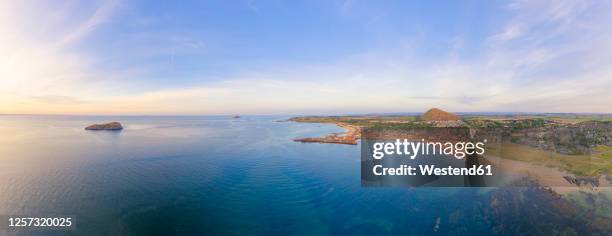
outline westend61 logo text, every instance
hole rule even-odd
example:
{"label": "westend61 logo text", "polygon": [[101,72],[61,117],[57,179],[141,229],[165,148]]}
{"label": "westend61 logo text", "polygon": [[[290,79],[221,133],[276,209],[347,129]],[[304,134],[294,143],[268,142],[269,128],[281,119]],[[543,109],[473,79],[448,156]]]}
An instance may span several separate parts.
{"label": "westend61 logo text", "polygon": [[375,176],[484,176],[489,176],[493,175],[492,166],[487,164],[472,163],[466,159],[473,159],[482,156],[485,152],[485,147],[486,139],[481,142],[434,142],[422,140],[416,142],[406,139],[393,141],[375,142],[371,143],[371,154],[370,158],[372,158],[371,173]]}
{"label": "westend61 logo text", "polygon": [[419,142],[411,142],[406,139],[402,140],[396,138],[396,142],[377,142],[373,144],[373,152],[372,157],[375,159],[381,159],[386,155],[403,155],[408,156],[412,159],[414,159],[419,155],[451,155],[458,159],[462,159],[467,155],[482,155],[486,152],[484,146],[487,141],[486,139],[481,142],[458,142],[454,143],[450,142],[427,142],[423,139]]}

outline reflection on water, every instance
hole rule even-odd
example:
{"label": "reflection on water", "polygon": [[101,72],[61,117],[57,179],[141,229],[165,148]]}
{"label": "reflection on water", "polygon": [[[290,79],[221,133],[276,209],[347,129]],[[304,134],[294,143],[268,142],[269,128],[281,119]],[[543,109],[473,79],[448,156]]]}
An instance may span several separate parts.
{"label": "reflection on water", "polygon": [[[246,117],[235,119],[223,117],[73,117],[51,116],[0,116],[0,214],[77,215],[77,234],[98,235],[137,233],[224,234],[417,234],[481,234],[501,233],[546,234],[550,233],[605,234],[610,221],[605,210],[597,212],[592,208],[610,208],[609,198],[562,197],[542,188],[377,188],[360,188],[359,146],[293,143],[291,138],[320,136],[340,129],[332,125],[285,122],[274,122],[284,117]],[[82,130],[87,124],[117,120],[126,128],[120,132],[95,132]]]}

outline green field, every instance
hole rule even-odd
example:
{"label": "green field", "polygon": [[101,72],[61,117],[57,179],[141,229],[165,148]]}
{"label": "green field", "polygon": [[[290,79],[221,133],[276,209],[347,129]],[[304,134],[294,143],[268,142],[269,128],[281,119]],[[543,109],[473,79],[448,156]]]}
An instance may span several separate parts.
{"label": "green field", "polygon": [[594,156],[595,156],[599,158],[610,160],[612,160],[612,147],[604,145],[598,145],[594,150]]}
{"label": "green field", "polygon": [[[596,155],[567,155],[539,149],[523,145],[508,142],[501,145],[501,151],[499,146],[491,145],[488,147],[488,151],[495,153],[500,153],[502,158],[527,162],[540,165],[557,168],[580,176],[598,176],[604,174],[612,175],[612,159],[608,158],[603,158]],[[606,146],[609,150],[611,148]]]}
{"label": "green field", "polygon": [[605,121],[612,122],[612,114],[543,114],[541,115],[469,115],[461,116],[466,120],[480,120],[497,121],[501,121],[515,119],[542,119],[560,122],[570,124],[576,124],[581,122],[592,121]]}

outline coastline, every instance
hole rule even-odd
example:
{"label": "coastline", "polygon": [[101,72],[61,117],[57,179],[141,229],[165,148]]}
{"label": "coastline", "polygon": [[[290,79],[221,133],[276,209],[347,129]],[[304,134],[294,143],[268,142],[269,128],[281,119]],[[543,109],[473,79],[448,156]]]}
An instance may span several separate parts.
{"label": "coastline", "polygon": [[[335,124],[340,127],[341,127],[347,130],[342,133],[334,133],[327,135],[323,137],[312,137],[298,138],[292,140],[296,142],[309,143],[331,143],[336,144],[357,145],[358,141],[361,137],[361,127],[347,124],[345,123],[337,122],[333,124]],[[298,122],[304,122],[300,121],[292,120]]]}
{"label": "coastline", "polygon": [[[520,176],[528,176],[534,179],[543,186],[549,187],[554,191],[561,194],[565,194],[577,191],[594,192],[598,192],[601,187],[606,188],[612,186],[612,183],[603,174],[594,178],[589,178],[592,182],[580,182],[572,183],[570,178],[575,178],[576,181],[581,180],[582,176],[576,175],[558,168],[544,166],[533,163],[494,156],[489,156],[496,162],[502,164],[504,169]],[[332,133],[322,137],[314,137],[296,138],[292,141],[307,143],[329,143],[336,144],[357,145],[362,136],[362,131],[363,127],[336,121],[324,122],[298,118],[290,118],[288,121],[310,123],[332,123],[345,129],[345,132]]]}
{"label": "coastline", "polygon": [[542,186],[552,188],[550,189],[560,194],[565,194],[580,191],[591,193],[596,193],[601,191],[601,189],[612,187],[612,183],[607,179],[605,175],[601,175],[593,178],[594,182],[583,182],[585,183],[570,182],[569,177],[579,178],[582,177],[557,168],[545,166],[518,160],[514,160],[493,155],[488,155],[485,157],[495,164],[505,172],[512,174],[516,177],[522,177],[526,176],[533,179]]}

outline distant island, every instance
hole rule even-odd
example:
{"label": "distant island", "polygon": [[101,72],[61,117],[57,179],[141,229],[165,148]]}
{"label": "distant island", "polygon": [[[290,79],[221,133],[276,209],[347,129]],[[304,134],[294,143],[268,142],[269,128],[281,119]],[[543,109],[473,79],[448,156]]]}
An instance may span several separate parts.
{"label": "distant island", "polygon": [[118,122],[112,122],[108,123],[100,124],[95,124],[85,127],[85,130],[91,130],[95,131],[100,130],[106,130],[115,131],[122,130],[123,128],[123,126]]}

